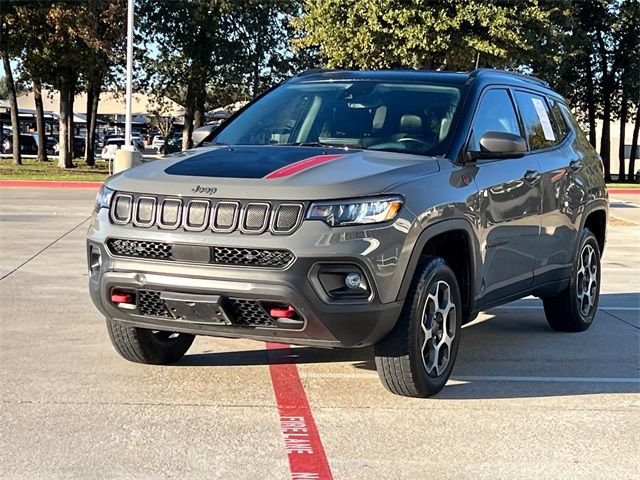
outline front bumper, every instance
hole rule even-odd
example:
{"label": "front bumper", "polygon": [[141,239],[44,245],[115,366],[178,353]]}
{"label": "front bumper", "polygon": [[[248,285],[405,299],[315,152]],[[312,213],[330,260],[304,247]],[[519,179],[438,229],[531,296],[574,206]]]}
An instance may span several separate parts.
{"label": "front bumper", "polygon": [[[410,221],[368,229],[332,229],[321,222],[307,222],[287,238],[265,235],[216,235],[209,232],[161,232],[138,229],[111,224],[104,209],[93,218],[88,235],[88,246],[100,250],[101,262],[99,272],[90,273],[90,291],[93,302],[105,316],[137,327],[214,336],[242,338],[326,347],[358,347],[378,342],[391,330],[400,314],[403,302],[397,298],[401,278],[405,269],[407,226]],[[160,317],[140,314],[137,308],[126,309],[113,302],[111,295],[114,288],[134,292],[151,291],[164,295],[213,295],[225,298],[237,298],[292,306],[304,322],[301,326],[245,326],[186,320],[173,316]],[[187,244],[223,245],[227,247],[249,246],[257,248],[289,248],[295,256],[295,261],[284,268],[227,267],[223,266],[160,261],[113,256],[105,246],[108,238],[133,238]],[[338,300],[327,298],[318,286],[317,277],[318,265],[356,265],[366,278],[372,292],[367,298]]]}
{"label": "front bumper", "polygon": [[[354,347],[372,344],[384,337],[393,327],[400,313],[402,302],[382,304],[374,298],[359,302],[325,303],[316,292],[308,279],[307,274],[316,262],[307,259],[297,261],[292,268],[279,272],[257,272],[253,270],[244,280],[226,278],[222,275],[215,277],[181,276],[148,272],[140,265],[139,271],[105,271],[99,275],[90,277],[90,291],[93,302],[105,316],[138,327],[203,335],[262,340],[305,345],[329,347]],[[222,325],[197,320],[189,321],[173,318],[162,318],[141,314],[136,310],[123,309],[111,301],[111,293],[114,288],[133,292],[146,291],[200,295],[217,295],[223,298],[237,298],[291,305],[300,316],[302,323],[293,327]]]}

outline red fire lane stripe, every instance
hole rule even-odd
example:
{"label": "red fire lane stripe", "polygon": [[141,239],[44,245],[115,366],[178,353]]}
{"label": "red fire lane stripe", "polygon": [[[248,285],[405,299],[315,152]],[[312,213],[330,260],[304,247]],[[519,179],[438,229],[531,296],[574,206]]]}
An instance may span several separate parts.
{"label": "red fire lane stripe", "polygon": [[269,367],[274,392],[279,413],[281,430],[283,434],[291,473],[291,479],[319,479],[324,480],[333,478],[315,422],[302,383],[298,374],[297,367],[291,358],[291,351],[290,346],[276,343],[266,343],[270,363]]}
{"label": "red fire lane stripe", "polygon": [[263,177],[266,179],[271,179],[289,176],[312,167],[324,163],[337,159],[345,155],[346,154],[333,154],[329,155],[317,155],[291,164],[276,170]]}
{"label": "red fire lane stripe", "polygon": [[50,181],[44,180],[40,181],[36,180],[0,180],[0,187],[12,187],[45,188],[99,188],[103,184],[102,182],[84,181]]}

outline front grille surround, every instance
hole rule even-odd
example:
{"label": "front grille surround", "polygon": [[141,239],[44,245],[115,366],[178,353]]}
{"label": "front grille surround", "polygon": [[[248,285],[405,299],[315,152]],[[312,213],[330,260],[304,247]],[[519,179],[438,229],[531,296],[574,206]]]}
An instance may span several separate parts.
{"label": "front grille surround", "polygon": [[[161,202],[161,207],[158,212],[157,221],[158,226],[162,229],[176,230],[181,224],[183,206],[181,198],[166,198]],[[164,213],[172,213],[171,218],[166,218]],[[170,209],[176,209],[174,214]],[[176,220],[171,221],[172,217]]]}
{"label": "front grille surround", "polygon": [[[184,217],[184,222],[183,227],[188,231],[204,231],[207,227],[208,220],[209,216],[210,206],[210,202],[205,200],[192,200],[187,204],[186,211]],[[200,225],[193,221],[192,213],[197,207],[203,208],[202,221]]]}
{"label": "front grille surround", "polygon": [[[187,262],[173,257],[173,248],[174,244],[166,242],[128,239],[108,238],[105,243],[108,252],[115,257],[174,262],[221,266],[283,269],[295,262],[295,256],[291,251],[284,249],[273,249],[238,247],[209,246],[209,262]],[[202,247],[200,244],[193,247]]]}
{"label": "front grille surround", "polygon": [[269,203],[255,202],[251,202],[242,208],[241,213],[240,230],[242,233],[255,234],[261,234],[268,228],[269,224],[270,209],[271,205]]}
{"label": "front grille surround", "polygon": [[131,225],[137,228],[143,228],[165,230],[182,230],[190,232],[199,232],[212,231],[216,233],[236,233],[258,235],[268,232],[273,235],[290,235],[302,224],[306,203],[300,202],[245,200],[241,201],[237,200],[174,197],[116,192],[109,210],[109,217],[112,223],[118,225]]}
{"label": "front grille surround", "polygon": [[[157,200],[155,197],[147,196],[141,196],[136,199],[134,204],[132,213],[134,225],[140,227],[149,227],[153,225],[156,219]],[[149,214],[145,216],[149,219],[147,220],[141,219],[141,212],[143,208],[147,208],[151,210]]]}
{"label": "front grille surround", "polygon": [[[239,202],[225,201],[220,201],[216,206],[214,210],[212,211],[210,224],[213,231],[217,233],[232,233],[236,228],[240,214],[241,207]],[[224,211],[230,211],[231,219],[222,226],[218,223],[219,218],[222,214],[219,212]]]}

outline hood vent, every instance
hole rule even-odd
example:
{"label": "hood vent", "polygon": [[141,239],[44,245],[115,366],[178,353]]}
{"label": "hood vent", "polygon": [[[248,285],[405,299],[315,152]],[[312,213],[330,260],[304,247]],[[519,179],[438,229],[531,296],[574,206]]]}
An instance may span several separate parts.
{"label": "hood vent", "polygon": [[123,193],[118,192],[113,199],[110,211],[110,219],[112,223],[120,225],[131,225],[135,227],[165,230],[174,230],[181,229],[193,232],[212,231],[218,233],[231,233],[237,231],[246,234],[260,234],[268,232],[275,235],[292,234],[301,223],[305,205],[300,203],[218,200],[181,198],[177,197],[164,197]]}

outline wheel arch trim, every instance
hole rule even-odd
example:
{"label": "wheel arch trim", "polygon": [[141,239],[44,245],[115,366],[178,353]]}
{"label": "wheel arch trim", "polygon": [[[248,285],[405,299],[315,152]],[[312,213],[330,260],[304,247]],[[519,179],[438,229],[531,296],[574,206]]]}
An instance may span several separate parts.
{"label": "wheel arch trim", "polygon": [[479,257],[478,255],[479,249],[478,238],[471,223],[467,219],[458,218],[454,219],[446,219],[435,223],[426,227],[419,235],[414,245],[397,297],[398,302],[405,300],[414,277],[421,255],[428,242],[440,234],[458,231],[464,233],[467,239],[470,257],[469,288],[468,297],[465,301],[469,312],[473,311],[475,294],[477,273],[479,270],[478,261]]}

